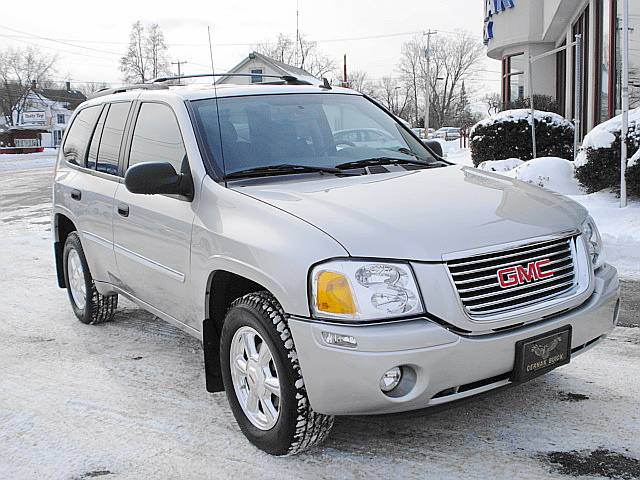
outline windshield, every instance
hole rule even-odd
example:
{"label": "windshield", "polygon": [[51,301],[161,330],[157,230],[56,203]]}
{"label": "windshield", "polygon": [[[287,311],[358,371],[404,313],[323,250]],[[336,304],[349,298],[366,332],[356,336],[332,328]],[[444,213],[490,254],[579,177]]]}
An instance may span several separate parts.
{"label": "windshield", "polygon": [[[380,158],[395,160],[431,163],[438,162],[424,146],[383,110],[361,95],[324,94],[285,94],[219,98],[217,104],[215,99],[198,100],[192,103],[210,152],[226,176],[246,170],[287,165],[328,168]],[[219,108],[219,121],[216,108]],[[224,162],[218,161],[221,155]]]}

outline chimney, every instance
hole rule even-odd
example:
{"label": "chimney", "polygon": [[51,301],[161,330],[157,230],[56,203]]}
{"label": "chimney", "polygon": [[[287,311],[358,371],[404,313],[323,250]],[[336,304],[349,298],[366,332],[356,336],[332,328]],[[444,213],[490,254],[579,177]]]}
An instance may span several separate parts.
{"label": "chimney", "polygon": [[69,93],[71,90],[71,85],[70,81],[66,81],[66,89]]}
{"label": "chimney", "polygon": [[36,80],[32,80],[31,83],[31,89],[34,91],[36,91],[37,85]]}

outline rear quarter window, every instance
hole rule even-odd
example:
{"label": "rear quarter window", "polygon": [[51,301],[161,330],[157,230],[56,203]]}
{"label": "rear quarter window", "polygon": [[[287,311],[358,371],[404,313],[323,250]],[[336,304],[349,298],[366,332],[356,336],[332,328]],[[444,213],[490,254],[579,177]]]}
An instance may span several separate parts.
{"label": "rear quarter window", "polygon": [[130,102],[111,103],[105,122],[100,141],[97,157],[97,170],[108,174],[117,175],[118,173],[119,154],[126,122],[129,112],[131,104]]}
{"label": "rear quarter window", "polygon": [[77,114],[67,134],[63,148],[63,155],[66,161],[73,164],[81,166],[85,166],[87,149],[91,137],[103,105],[98,105],[85,108]]}

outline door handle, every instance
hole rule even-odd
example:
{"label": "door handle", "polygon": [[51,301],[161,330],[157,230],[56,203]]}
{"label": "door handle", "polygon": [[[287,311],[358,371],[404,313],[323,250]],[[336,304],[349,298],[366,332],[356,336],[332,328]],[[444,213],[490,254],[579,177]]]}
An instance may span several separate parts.
{"label": "door handle", "polygon": [[118,214],[124,217],[128,217],[129,215],[129,207],[127,204],[119,203],[117,207]]}
{"label": "door handle", "polygon": [[80,190],[76,189],[72,189],[70,194],[72,199],[77,200],[81,200],[82,193]]}

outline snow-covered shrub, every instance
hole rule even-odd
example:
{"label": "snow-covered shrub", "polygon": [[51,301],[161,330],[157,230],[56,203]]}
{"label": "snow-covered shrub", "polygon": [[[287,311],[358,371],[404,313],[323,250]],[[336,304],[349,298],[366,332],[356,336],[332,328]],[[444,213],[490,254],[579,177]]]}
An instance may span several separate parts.
{"label": "snow-covered shrub", "polygon": [[[485,161],[501,160],[515,157],[526,161],[533,157],[532,152],[531,130],[529,121],[530,117],[530,111],[525,109],[503,111],[478,123],[472,128],[470,136],[470,144],[473,162],[476,166]],[[574,129],[573,124],[557,114],[549,112],[536,111],[535,123],[536,127],[536,141],[538,157],[549,156],[571,160],[573,156],[573,145]]]}
{"label": "snow-covered shrub", "polygon": [[[610,188],[619,191],[620,180],[621,140],[621,115],[597,126],[585,136],[580,154],[576,162],[576,177],[584,188],[590,193]],[[629,157],[633,157],[640,149],[640,108],[630,111],[630,127],[626,142]],[[640,197],[640,164],[634,160],[629,162],[627,168],[627,186],[629,194]]]}
{"label": "snow-covered shrub", "polygon": [[[534,104],[535,108],[541,111],[548,112],[560,113],[560,109],[558,103],[553,97],[546,95],[534,94]],[[522,97],[512,101],[508,105],[509,109],[525,109],[530,107],[530,101],[529,97]]]}

